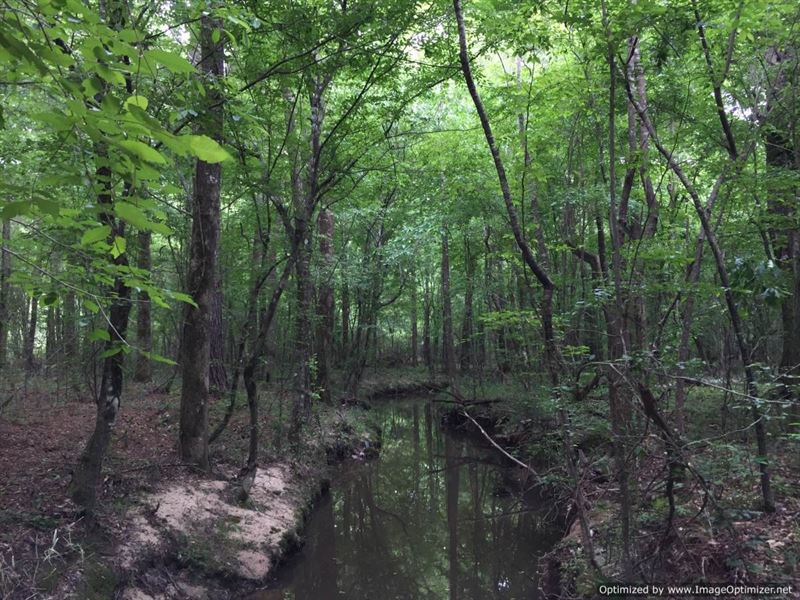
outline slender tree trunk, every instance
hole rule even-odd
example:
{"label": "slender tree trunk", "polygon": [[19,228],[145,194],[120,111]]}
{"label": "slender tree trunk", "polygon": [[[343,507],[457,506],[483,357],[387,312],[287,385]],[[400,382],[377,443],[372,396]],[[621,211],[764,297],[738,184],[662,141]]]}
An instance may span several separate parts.
{"label": "slender tree trunk", "polygon": [[224,316],[224,297],[222,275],[218,273],[214,286],[214,291],[212,297],[212,306],[210,312],[210,323],[209,342],[210,346],[209,371],[209,388],[212,395],[219,396],[229,388],[228,376],[225,359],[225,344],[227,333],[226,322]]}
{"label": "slender tree trunk", "polygon": [[[137,328],[137,343],[138,349],[148,353],[152,351],[151,302],[147,291],[143,290],[138,293],[137,316],[136,320]],[[152,267],[151,248],[151,231],[142,229],[138,234],[138,256],[137,267],[149,273]],[[134,375],[135,382],[149,382],[152,376],[151,362],[148,356],[140,352],[137,357]]]}
{"label": "slender tree trunk", "polygon": [[7,249],[11,238],[11,221],[6,219],[2,221],[2,254],[0,257],[0,372],[6,367],[8,362],[8,338],[10,314],[10,307],[9,280],[11,273],[11,256]]}
{"label": "slender tree trunk", "polygon": [[413,270],[411,274],[411,312],[410,316],[411,326],[411,365],[416,367],[418,363],[418,292],[417,288],[418,286],[416,270]]}
{"label": "slender tree trunk", "polygon": [[45,358],[45,370],[48,375],[53,371],[56,365],[59,341],[57,333],[58,329],[59,313],[54,305],[47,306],[46,319],[46,335]]}
{"label": "slender tree trunk", "polygon": [[38,316],[38,296],[33,296],[30,300],[29,306],[30,306],[28,322],[28,327],[25,338],[24,347],[24,355],[26,372],[30,373],[35,370],[35,355],[34,351]]}
{"label": "slender tree trunk", "polygon": [[553,327],[552,298],[554,284],[534,256],[527,241],[524,237],[512,198],[504,165],[490,125],[488,117],[474,81],[469,60],[465,27],[460,0],[453,0],[459,35],[459,57],[465,81],[479,117],[495,166],[510,226],[523,260],[543,288],[542,317],[542,327],[548,365],[552,365],[554,374],[560,362]]}
{"label": "slender tree trunk", "polygon": [[[221,166],[198,160],[195,169],[189,266],[187,272],[187,287],[197,306],[187,305],[183,329],[182,356],[182,379],[180,429],[180,457],[204,470],[209,468],[208,451],[208,420],[211,313],[215,291],[217,254],[220,229],[220,208]],[[199,69],[207,79],[206,99],[209,106],[220,105],[206,111],[198,129],[203,133],[221,142],[223,131],[223,115],[220,89],[217,84],[224,72],[224,52],[221,20],[205,14],[201,19],[200,40],[201,57]],[[214,41],[215,30],[219,37]]]}
{"label": "slender tree trunk", "polygon": [[310,235],[307,222],[301,218],[295,218],[296,245],[298,257],[295,266],[296,300],[296,309],[294,327],[294,389],[296,396],[293,404],[289,437],[293,446],[299,445],[302,426],[311,412],[311,355],[313,339],[310,315],[313,301],[312,297],[310,265],[311,259]]}
{"label": "slender tree trunk", "polygon": [[331,380],[334,320],[334,290],[333,285],[334,251],[333,243],[334,233],[334,217],[331,209],[322,209],[318,217],[318,223],[320,258],[323,263],[323,272],[319,289],[317,303],[317,385],[320,391],[322,401],[331,403]]}
{"label": "slender tree trunk", "polygon": [[470,246],[469,239],[465,237],[465,284],[464,309],[460,345],[460,362],[461,370],[465,372],[473,367],[476,361],[474,322],[474,282],[476,266],[476,257]]}
{"label": "slender tree trunk", "polygon": [[451,391],[457,394],[456,383],[456,361],[453,336],[452,303],[450,288],[449,239],[449,234],[446,226],[442,233],[441,277],[442,285],[442,344],[443,360],[446,374]]}
{"label": "slender tree trunk", "polygon": [[[609,37],[607,59],[609,70],[609,182],[610,202],[609,225],[612,242],[612,270],[616,299],[616,306],[607,307],[608,348],[609,360],[619,364],[624,371],[627,366],[620,364],[626,352],[627,342],[627,334],[624,317],[621,313],[623,306],[621,247],[621,234],[617,212],[616,195],[616,137],[615,126],[616,112],[615,108],[616,92],[616,63],[610,39],[610,29],[604,0],[602,6],[603,24]],[[631,493],[627,462],[627,428],[626,409],[623,405],[619,390],[620,380],[617,369],[608,369],[608,385],[609,407],[616,474],[619,487],[620,521],[622,540],[622,569],[626,581],[631,580],[633,575],[633,568],[631,552]]]}
{"label": "slender tree trunk", "polygon": [[[131,305],[130,300],[130,291],[122,274],[117,274],[111,291],[112,301],[108,315],[108,325],[107,329],[109,341],[105,343],[106,356],[103,360],[101,384],[96,400],[96,417],[94,430],[75,467],[69,491],[71,498],[93,518],[96,501],[96,490],[105,457],[122,398],[124,374],[123,370],[124,354],[121,347],[125,342]],[[115,237],[125,237],[125,223],[115,217],[111,210],[113,203],[113,174],[108,162],[106,149],[97,144],[96,155],[99,166],[96,170],[96,181],[103,191],[98,195],[98,203],[103,209],[99,217],[99,221],[110,228],[108,240],[112,244]],[[124,27],[124,5],[115,4],[109,23],[113,29]],[[123,252],[113,259],[113,265],[123,274],[128,267],[128,254]],[[130,195],[132,188],[127,180],[124,185],[124,195]],[[132,93],[132,82],[128,80],[128,93]]]}
{"label": "slender tree trunk", "polygon": [[63,371],[68,383],[74,383],[75,379],[74,370],[78,363],[78,339],[76,305],[76,298],[74,292],[71,290],[66,293],[63,302],[62,335],[64,354],[64,360],[62,364]]}
{"label": "slender tree trunk", "polygon": [[431,373],[433,370],[433,360],[431,336],[431,326],[432,296],[429,281],[427,276],[424,281],[423,298],[423,333],[422,350],[423,362]]}
{"label": "slender tree trunk", "polygon": [[[709,248],[711,249],[737,344],[744,369],[747,394],[753,399],[758,398],[758,388],[754,370],[751,364],[752,358],[750,348],[730,281],[723,254],[709,220],[709,215],[702,205],[698,192],[675,159],[673,152],[664,147],[658,139],[654,128],[647,114],[638,104],[634,103],[643,125],[647,128],[654,144],[673,172],[678,178],[690,197],[704,232]],[[765,512],[774,512],[775,506],[771,486],[766,426],[757,401],[751,400],[751,411],[754,419],[759,458],[759,465],[763,503]],[[731,164],[734,168],[742,166],[749,155],[750,150],[741,155],[737,154],[730,140],[729,151],[732,155]],[[721,185],[729,175],[726,170],[718,177],[711,194],[717,194]],[[632,95],[628,84],[628,95],[632,100]]]}
{"label": "slender tree trunk", "polygon": [[341,306],[340,310],[341,314],[341,330],[340,353],[340,358],[342,361],[347,354],[350,345],[350,296],[348,284],[343,283],[341,289]]}

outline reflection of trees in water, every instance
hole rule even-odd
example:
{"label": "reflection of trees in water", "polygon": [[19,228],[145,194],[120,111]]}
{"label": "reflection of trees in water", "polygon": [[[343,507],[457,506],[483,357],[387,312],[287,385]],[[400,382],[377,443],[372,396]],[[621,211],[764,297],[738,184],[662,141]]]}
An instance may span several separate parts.
{"label": "reflection of trees in water", "polygon": [[480,599],[510,600],[537,598],[535,576],[536,558],[546,546],[538,541],[536,517],[510,495],[497,495],[504,478],[495,457],[466,438],[442,434],[430,405],[398,404],[382,407],[384,446],[380,460],[352,470],[335,482],[331,502],[323,502],[311,521],[306,558],[294,574],[295,600],[328,600],[334,598],[403,600]]}

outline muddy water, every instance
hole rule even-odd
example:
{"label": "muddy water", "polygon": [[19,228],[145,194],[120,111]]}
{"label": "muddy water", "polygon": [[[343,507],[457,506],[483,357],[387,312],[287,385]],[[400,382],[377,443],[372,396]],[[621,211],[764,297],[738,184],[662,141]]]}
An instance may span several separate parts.
{"label": "muddy water", "polygon": [[383,445],[379,459],[367,463],[343,466],[311,517],[306,530],[307,543],[303,550],[280,570],[273,589],[259,593],[252,600],[282,599],[303,600],[424,600],[428,599],[469,600],[502,599],[510,600],[539,598],[536,559],[552,547],[558,536],[552,504],[532,490],[521,492],[519,469],[512,469],[497,452],[473,438],[441,431],[432,405],[419,401],[385,402],[374,409],[383,429]]}

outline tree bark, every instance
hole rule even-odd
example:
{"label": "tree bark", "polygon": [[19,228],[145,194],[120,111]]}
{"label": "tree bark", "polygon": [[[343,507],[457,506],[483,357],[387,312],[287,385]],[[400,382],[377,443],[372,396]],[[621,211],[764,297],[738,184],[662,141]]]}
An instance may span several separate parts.
{"label": "tree bark", "polygon": [[432,296],[429,281],[427,277],[424,279],[423,298],[423,329],[422,352],[423,362],[431,373],[433,370],[433,360],[431,336],[431,326]]}
{"label": "tree bark", "polygon": [[[137,318],[137,346],[139,350],[150,353],[152,349],[151,302],[147,291],[143,290],[138,293]],[[138,256],[137,267],[149,273],[152,267],[151,246],[151,231],[142,229],[138,234]],[[140,382],[150,382],[152,375],[151,362],[149,357],[144,354],[138,353],[134,374],[134,380]]]}
{"label": "tree bark", "polygon": [[334,319],[334,290],[333,286],[334,252],[333,242],[334,234],[334,215],[330,209],[326,208],[320,211],[318,218],[318,226],[320,257],[323,264],[323,269],[318,293],[317,306],[317,386],[320,391],[320,399],[327,403],[331,403],[331,380]]}
{"label": "tree bark", "polygon": [[418,303],[417,279],[416,270],[413,270],[411,274],[411,312],[410,310],[411,332],[410,351],[411,357],[411,365],[416,367],[418,363]]}
{"label": "tree bark", "polygon": [[446,374],[451,391],[457,394],[456,385],[456,361],[453,336],[452,303],[450,288],[449,236],[446,226],[442,232],[441,255],[441,286],[442,308],[442,354]]}
{"label": "tree bark", "polygon": [[461,370],[466,371],[475,366],[476,358],[475,343],[474,320],[474,283],[476,267],[476,257],[470,245],[468,238],[465,238],[465,283],[464,310],[460,343],[460,350],[459,357]]}
{"label": "tree bark", "polygon": [[[204,469],[209,469],[208,450],[208,420],[211,313],[215,291],[217,254],[220,229],[220,205],[221,165],[198,160],[195,168],[189,265],[187,271],[187,287],[197,306],[187,305],[183,331],[182,354],[182,379],[180,429],[180,455],[183,460]],[[206,79],[206,101],[210,107],[200,122],[199,131],[219,141],[223,139],[223,116],[221,91],[217,81],[224,73],[224,35],[220,35],[216,43],[213,37],[214,32],[222,33],[222,20],[205,14],[201,19],[200,39],[201,59],[198,68]]]}
{"label": "tree bark", "polygon": [[38,316],[38,295],[34,295],[30,300],[29,306],[30,306],[28,322],[28,327],[26,334],[24,345],[24,355],[26,372],[30,373],[35,370],[35,355],[34,351]]}
{"label": "tree bark", "polygon": [[229,387],[228,376],[225,359],[225,344],[227,333],[226,322],[224,316],[224,294],[221,274],[219,272],[215,282],[210,315],[210,326],[209,339],[210,347],[209,370],[209,385],[210,393],[214,396],[221,396]]}
{"label": "tree bark", "polygon": [[8,362],[8,338],[10,314],[9,280],[11,273],[11,256],[7,249],[11,238],[11,221],[6,219],[2,221],[2,253],[0,257],[0,372],[6,367]]}

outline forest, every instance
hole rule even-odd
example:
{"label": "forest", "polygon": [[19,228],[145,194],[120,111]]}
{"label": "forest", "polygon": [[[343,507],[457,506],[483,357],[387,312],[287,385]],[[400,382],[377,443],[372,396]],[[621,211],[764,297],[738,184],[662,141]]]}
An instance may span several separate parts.
{"label": "forest", "polygon": [[0,0],[0,599],[350,599],[495,600],[664,597],[800,598],[800,4],[780,0]]}

